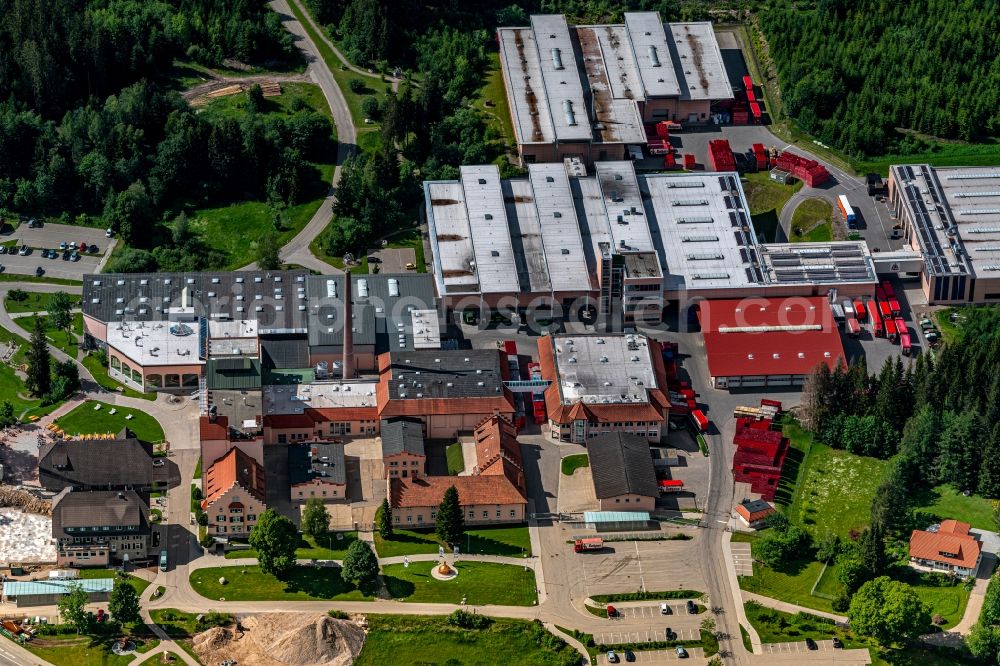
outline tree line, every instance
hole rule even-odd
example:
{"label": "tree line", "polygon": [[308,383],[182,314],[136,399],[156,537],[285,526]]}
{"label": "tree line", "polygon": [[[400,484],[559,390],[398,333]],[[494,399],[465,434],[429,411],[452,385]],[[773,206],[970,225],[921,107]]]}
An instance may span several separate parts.
{"label": "tree line", "polygon": [[300,56],[277,14],[262,3],[246,0],[220,3],[209,0],[173,0],[169,2],[140,2],[136,0],[0,0],[0,210],[30,215],[58,216],[65,222],[96,217],[120,234],[128,245],[151,252],[124,257],[118,270],[193,270],[219,267],[224,259],[191,242],[190,227],[173,233],[171,221],[187,206],[203,206],[250,198],[267,200],[280,209],[316,195],[317,171],[308,163],[330,153],[333,133],[329,119],[303,104],[285,119],[266,116],[260,88],[250,90],[242,117],[210,118],[193,112],[175,91],[170,71],[176,58],[216,66],[231,59],[281,68],[299,63]]}
{"label": "tree line", "polygon": [[807,133],[856,157],[914,152],[927,147],[919,140],[896,131],[900,128],[941,138],[977,141],[1000,135],[1000,40],[982,37],[1000,32],[1000,15],[996,3],[951,2],[947,0],[920,0],[916,2],[888,2],[884,0],[821,0],[812,8],[780,2],[764,8],[757,14],[779,77],[785,110]]}

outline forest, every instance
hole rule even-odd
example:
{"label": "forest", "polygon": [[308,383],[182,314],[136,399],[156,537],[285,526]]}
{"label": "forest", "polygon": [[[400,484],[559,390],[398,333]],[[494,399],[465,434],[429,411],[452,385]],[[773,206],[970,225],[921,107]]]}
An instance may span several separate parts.
{"label": "forest", "polygon": [[1000,6],[994,1],[919,0],[912,2],[893,2],[889,0],[820,0],[811,8],[793,7],[784,1],[759,10],[759,21],[778,74],[785,109],[801,128],[821,141],[858,158],[921,151],[928,144],[913,135],[975,142],[1000,137],[1000,41],[994,38],[1000,30]]}
{"label": "forest", "polygon": [[247,113],[238,118],[204,118],[191,109],[178,94],[170,74],[176,60],[218,67],[231,60],[254,66],[281,69],[301,67],[300,55],[276,13],[256,0],[236,0],[222,3],[211,0],[0,0],[0,208],[14,213],[58,217],[64,221],[98,222],[114,229],[133,250],[115,260],[119,268],[129,270],[194,270],[220,266],[225,260],[197,243],[182,217],[188,208],[248,199],[269,201],[277,210],[314,195],[318,173],[308,162],[330,148],[333,128],[327,118],[306,107],[287,118],[272,118],[258,112],[263,103],[258,91],[247,99]]}

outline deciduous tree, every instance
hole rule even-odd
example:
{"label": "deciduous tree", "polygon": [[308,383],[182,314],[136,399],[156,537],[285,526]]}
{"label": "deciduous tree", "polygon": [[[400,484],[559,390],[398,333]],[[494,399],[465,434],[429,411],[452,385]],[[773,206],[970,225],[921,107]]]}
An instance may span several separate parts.
{"label": "deciduous tree", "polygon": [[258,516],[257,524],[251,532],[248,540],[251,547],[257,551],[260,570],[264,573],[280,578],[291,570],[295,564],[296,547],[298,542],[298,533],[293,523],[287,518],[277,513],[272,509],[267,509]]}
{"label": "deciduous tree", "polygon": [[848,613],[852,629],[863,635],[870,636],[883,645],[901,643],[926,631],[930,625],[930,611],[909,585],[883,576],[868,582],[861,586],[852,599]]}
{"label": "deciduous tree", "polygon": [[329,527],[330,517],[326,507],[320,498],[309,498],[302,513],[301,527],[303,533],[317,539],[328,533]]}
{"label": "deciduous tree", "polygon": [[358,539],[351,543],[343,560],[342,577],[352,583],[360,589],[368,591],[373,585],[378,575],[379,565],[377,557],[368,542]]}
{"label": "deciduous tree", "polygon": [[120,578],[115,581],[110,597],[108,609],[113,619],[123,625],[135,624],[141,621],[139,596],[135,589],[127,580]]}

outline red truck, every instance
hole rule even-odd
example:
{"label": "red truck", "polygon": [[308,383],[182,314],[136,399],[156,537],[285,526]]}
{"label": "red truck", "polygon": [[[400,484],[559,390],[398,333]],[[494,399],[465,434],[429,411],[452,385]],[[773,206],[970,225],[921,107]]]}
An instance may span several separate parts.
{"label": "red truck", "polygon": [[574,552],[597,551],[603,550],[604,546],[603,538],[595,537],[593,538],[584,538],[575,540],[574,545]]}

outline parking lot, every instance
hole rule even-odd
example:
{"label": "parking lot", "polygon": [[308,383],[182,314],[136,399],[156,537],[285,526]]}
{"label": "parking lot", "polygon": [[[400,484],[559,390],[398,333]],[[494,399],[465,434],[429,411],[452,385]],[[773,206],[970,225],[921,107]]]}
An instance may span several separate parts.
{"label": "parking lot", "polygon": [[691,540],[663,541],[610,542],[605,544],[605,551],[598,553],[588,553],[586,557],[579,557],[580,574],[587,596],[628,592],[639,590],[662,591],[685,589],[704,591],[706,587],[699,566],[677,566],[680,562],[688,563],[699,562],[700,552],[697,543],[700,535]]}
{"label": "parking lot", "polygon": [[[4,265],[4,272],[9,274],[36,275],[37,268],[42,267],[45,277],[80,280],[84,274],[98,272],[102,259],[112,246],[114,241],[106,237],[103,230],[96,228],[46,223],[41,228],[29,229],[27,224],[22,224],[11,232],[0,235],[0,243],[16,242],[16,246],[27,245],[30,251],[27,255],[11,254],[0,255],[0,265]],[[96,254],[80,254],[78,261],[63,260],[61,252],[55,259],[42,257],[42,250],[59,249],[62,242],[79,244],[96,245],[100,251]]]}
{"label": "parking lot", "polygon": [[832,640],[816,640],[817,650],[809,650],[804,641],[763,644],[762,648],[771,663],[802,663],[808,661],[816,663],[830,663],[861,666],[871,662],[866,649],[838,649],[833,647]]}
{"label": "parking lot", "polygon": [[392,274],[405,273],[415,270],[407,268],[407,264],[415,266],[416,258],[415,252],[413,248],[385,248],[383,249],[372,249],[368,251],[369,263],[369,271],[373,270],[373,265],[378,265],[379,273]]}
{"label": "parking lot", "polygon": [[735,571],[737,576],[752,576],[753,572],[751,550],[751,544],[739,542],[735,542],[730,544]]}
{"label": "parking lot", "polygon": [[[675,650],[662,650],[634,651],[635,660],[631,663],[644,664],[658,664],[680,662],[692,664],[700,664],[705,663],[704,649],[700,648],[686,648],[688,657],[683,659],[678,656]],[[597,655],[597,664],[601,665],[610,664],[606,654],[602,652]],[[624,652],[617,652],[619,663],[625,663]]]}

